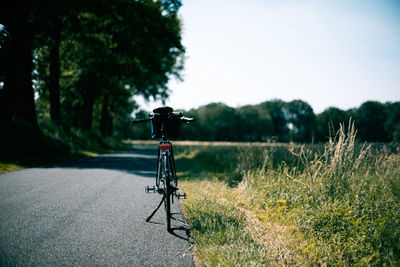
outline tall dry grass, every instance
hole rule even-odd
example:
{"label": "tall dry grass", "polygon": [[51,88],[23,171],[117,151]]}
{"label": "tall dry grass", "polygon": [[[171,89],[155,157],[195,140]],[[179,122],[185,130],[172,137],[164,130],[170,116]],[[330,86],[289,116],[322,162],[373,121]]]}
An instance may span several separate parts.
{"label": "tall dry grass", "polygon": [[339,266],[383,266],[398,266],[400,262],[400,151],[398,145],[361,144],[357,143],[355,125],[351,122],[347,128],[342,125],[337,133],[324,145],[304,145],[258,146],[254,145],[217,147],[213,146],[177,146],[177,167],[183,179],[182,186],[188,193],[188,198],[184,203],[184,213],[188,217],[197,261],[200,266],[230,265],[249,266],[269,265],[288,266],[330,265]]}
{"label": "tall dry grass", "polygon": [[286,231],[287,242],[268,242],[271,251],[287,251],[286,258],[280,263],[300,262],[310,264],[335,265],[396,265],[400,263],[400,151],[386,146],[376,146],[356,143],[354,124],[350,124],[346,132],[343,125],[324,147],[323,153],[318,153],[304,146],[299,149],[291,149],[291,153],[297,158],[297,165],[284,162],[276,168],[273,161],[275,151],[266,149],[264,163],[259,167],[242,173],[244,178],[239,188],[246,197],[251,208],[256,213],[260,223],[268,226],[260,227],[264,233],[264,239],[268,240],[268,231],[274,231],[280,227]]}

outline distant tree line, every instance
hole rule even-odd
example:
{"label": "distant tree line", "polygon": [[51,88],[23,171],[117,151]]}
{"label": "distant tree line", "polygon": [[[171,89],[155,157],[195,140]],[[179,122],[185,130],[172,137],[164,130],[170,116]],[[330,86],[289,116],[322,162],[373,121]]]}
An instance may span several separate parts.
{"label": "distant tree line", "polygon": [[[255,105],[249,105],[233,108],[221,103],[213,103],[185,112],[185,116],[192,116],[196,118],[196,122],[189,126],[182,126],[182,139],[212,141],[264,141],[287,142],[291,141],[303,143],[318,142],[324,142],[328,140],[329,136],[339,129],[339,124],[348,125],[350,118],[355,122],[359,141],[376,142],[400,142],[400,102],[392,102],[383,103],[372,101],[368,101],[356,108],[348,110],[343,110],[333,107],[328,108],[319,114],[315,114],[311,106],[302,100],[295,100],[288,102],[280,100],[271,100]],[[130,138],[148,139],[150,131],[149,126],[135,127]],[[135,115],[141,117],[145,116],[146,112],[140,111]]]}
{"label": "distant tree line", "polygon": [[177,14],[181,4],[181,0],[123,0],[115,1],[71,0],[67,1],[59,0],[18,1],[5,0],[1,5],[0,12],[0,122],[3,134],[9,127],[17,125],[29,125],[29,129],[39,129],[38,121],[47,119],[67,129],[73,128],[85,131],[97,130],[106,136],[125,131],[129,126],[129,119],[136,105],[131,96],[141,95],[146,99],[165,99],[169,93],[167,83],[171,77],[180,78],[185,50],[181,42],[181,22]]}

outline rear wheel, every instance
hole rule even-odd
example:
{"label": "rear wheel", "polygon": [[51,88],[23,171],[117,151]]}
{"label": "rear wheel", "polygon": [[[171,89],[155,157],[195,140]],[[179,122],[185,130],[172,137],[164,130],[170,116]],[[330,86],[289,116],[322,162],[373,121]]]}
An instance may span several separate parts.
{"label": "rear wheel", "polygon": [[166,214],[167,230],[170,231],[171,229],[171,203],[172,189],[170,183],[170,177],[168,160],[164,156],[163,159],[163,193],[165,210]]}
{"label": "rear wheel", "polygon": [[[171,189],[169,185],[167,185],[167,188],[165,192],[165,198],[164,200],[166,213],[167,229],[169,232],[171,229]],[[169,177],[167,180],[167,184],[169,181]]]}

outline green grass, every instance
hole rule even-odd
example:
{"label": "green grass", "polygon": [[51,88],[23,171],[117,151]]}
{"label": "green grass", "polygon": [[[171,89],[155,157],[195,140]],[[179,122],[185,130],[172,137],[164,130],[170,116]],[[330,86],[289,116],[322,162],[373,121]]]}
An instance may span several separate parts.
{"label": "green grass", "polygon": [[0,173],[11,172],[9,171],[14,171],[24,168],[24,166],[13,163],[0,162]]}
{"label": "green grass", "polygon": [[234,263],[241,263],[239,262],[266,264],[262,257],[263,248],[254,241],[247,227],[247,219],[244,213],[237,209],[229,203],[234,201],[234,197],[225,183],[216,181],[204,181],[192,181],[186,184],[187,193],[192,197],[188,199],[185,205],[185,213],[190,223],[192,240],[195,246],[195,257],[197,262],[207,266],[216,266],[220,265],[229,266],[238,266]]}
{"label": "green grass", "polygon": [[17,170],[23,168],[32,167],[61,162],[83,157],[93,156],[99,153],[106,153],[127,148],[127,145],[122,143],[117,137],[103,137],[97,132],[85,132],[75,129],[67,128],[54,124],[49,120],[42,120],[40,123],[40,129],[21,123],[16,123],[0,133],[0,173]]}
{"label": "green grass", "polygon": [[400,262],[400,151],[398,145],[361,145],[356,143],[354,126],[347,133],[342,129],[324,146],[304,146],[258,147],[248,146],[243,148],[229,147],[176,147],[177,169],[180,170],[181,187],[188,192],[188,199],[183,202],[183,210],[190,224],[197,263],[201,266],[227,265],[309,265],[398,266]]}

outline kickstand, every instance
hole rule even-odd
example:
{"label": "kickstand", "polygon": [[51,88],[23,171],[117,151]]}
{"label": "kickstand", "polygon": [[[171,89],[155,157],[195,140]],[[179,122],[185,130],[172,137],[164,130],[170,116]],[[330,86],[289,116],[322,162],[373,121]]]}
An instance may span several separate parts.
{"label": "kickstand", "polygon": [[149,222],[150,220],[154,215],[160,207],[164,201],[164,196],[161,201],[155,210],[153,211],[151,215],[147,217],[146,222]]}

